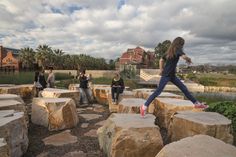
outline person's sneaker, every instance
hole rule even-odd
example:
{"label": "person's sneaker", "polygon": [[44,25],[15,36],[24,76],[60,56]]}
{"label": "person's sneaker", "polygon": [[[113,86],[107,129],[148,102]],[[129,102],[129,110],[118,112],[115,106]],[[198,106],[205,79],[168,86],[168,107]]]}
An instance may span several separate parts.
{"label": "person's sneaker", "polygon": [[144,118],[146,113],[146,112],[143,107],[145,105],[141,105],[140,108],[140,114],[142,118]]}
{"label": "person's sneaker", "polygon": [[203,103],[198,103],[194,104],[194,107],[197,108],[201,108],[205,109],[208,108],[208,105],[207,105]]}

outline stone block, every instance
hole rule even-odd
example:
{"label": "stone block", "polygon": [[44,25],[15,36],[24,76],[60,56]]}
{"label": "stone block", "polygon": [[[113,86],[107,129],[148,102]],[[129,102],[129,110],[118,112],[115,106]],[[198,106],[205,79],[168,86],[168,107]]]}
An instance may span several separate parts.
{"label": "stone block", "polygon": [[15,94],[0,94],[0,101],[3,100],[14,100],[18,101],[22,103],[24,103],[24,102],[20,96]]}
{"label": "stone block", "polygon": [[108,96],[111,91],[111,87],[107,85],[101,85],[97,86],[99,85],[94,85],[92,90],[93,92],[94,97],[99,104],[109,105],[108,104]]}
{"label": "stone block", "polygon": [[4,138],[0,138],[0,151],[1,157],[10,157],[8,153],[9,152],[7,144]]}
{"label": "stone block", "polygon": [[47,98],[72,98],[75,102],[78,107],[80,104],[80,95],[79,91],[75,91],[63,89],[47,88],[45,89],[41,92],[42,97]]}
{"label": "stone block", "polygon": [[134,96],[138,98],[143,98],[143,93],[148,92],[154,92],[155,90],[156,89],[146,88],[142,88],[138,89],[134,89],[133,92]]}
{"label": "stone block", "polygon": [[140,113],[140,106],[145,103],[146,100],[139,98],[126,98],[122,99],[120,103],[118,105],[118,113],[138,113],[136,114]]}
{"label": "stone block", "polygon": [[165,128],[167,129],[170,123],[170,121],[174,114],[178,111],[184,111],[188,110],[193,111],[202,111],[202,109],[195,109],[193,104],[192,102],[188,100],[184,100],[173,98],[155,98],[156,100],[154,104],[154,114],[158,119],[158,124],[161,128]]}
{"label": "stone block", "polygon": [[108,157],[152,157],[156,155],[163,147],[163,143],[161,135],[158,126],[154,125],[155,116],[149,114],[144,118],[140,118],[140,115],[136,114],[117,114],[113,113],[107,120],[103,126],[99,128],[97,132],[98,136],[99,142],[100,147],[107,156]]}
{"label": "stone block", "polygon": [[171,143],[165,146],[155,157],[235,157],[236,155],[236,147],[233,146],[225,143],[222,141],[218,139],[216,139],[210,136],[204,135],[195,135],[195,136],[182,139],[179,141]]}
{"label": "stone block", "polygon": [[48,127],[48,130],[52,131],[53,130],[60,130],[74,127],[76,126],[78,122],[78,118],[76,108],[76,106],[72,98],[35,98],[33,99],[32,108],[32,112],[31,119],[32,123]]}
{"label": "stone block", "polygon": [[13,110],[3,110],[1,111],[0,112],[0,138],[4,138],[6,140],[7,146],[4,146],[4,151],[8,150],[7,154],[11,157],[20,157],[27,151],[28,145],[28,131],[26,122],[24,117],[24,113],[22,112],[16,112]]}
{"label": "stone block", "polygon": [[232,144],[233,144],[233,137],[231,133],[232,129],[231,120],[218,113],[210,112],[199,112],[185,111],[181,111],[174,115],[171,121],[169,129],[169,136],[171,137],[171,141],[176,141],[181,139],[187,137],[199,134],[203,134],[211,136],[219,139],[227,143]]}

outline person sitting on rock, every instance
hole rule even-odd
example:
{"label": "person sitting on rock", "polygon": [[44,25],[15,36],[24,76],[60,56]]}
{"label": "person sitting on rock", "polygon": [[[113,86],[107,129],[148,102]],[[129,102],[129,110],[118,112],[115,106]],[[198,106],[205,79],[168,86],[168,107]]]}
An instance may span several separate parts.
{"label": "person sitting on rock", "polygon": [[117,72],[116,71],[114,78],[113,76],[111,87],[112,96],[112,100],[113,104],[115,102],[117,103],[119,99],[119,94],[123,93],[124,89],[124,82],[119,73]]}

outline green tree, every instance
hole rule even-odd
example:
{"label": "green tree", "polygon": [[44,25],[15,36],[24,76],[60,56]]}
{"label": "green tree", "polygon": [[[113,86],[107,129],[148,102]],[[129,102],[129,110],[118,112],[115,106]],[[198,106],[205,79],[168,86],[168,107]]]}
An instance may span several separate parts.
{"label": "green tree", "polygon": [[55,56],[54,61],[54,65],[56,69],[62,69],[63,57],[63,55],[66,53],[62,51],[64,50],[58,49],[54,49],[53,52]]}
{"label": "green tree", "polygon": [[35,57],[38,64],[38,65],[43,67],[44,69],[47,66],[54,66],[54,62],[55,56],[53,53],[53,52],[52,48],[45,44],[43,45],[39,45],[37,49],[36,48],[36,53]]}
{"label": "green tree", "polygon": [[155,53],[156,61],[155,62],[157,67],[159,67],[159,61],[160,59],[165,53],[168,49],[171,43],[171,41],[169,40],[165,40],[164,42],[160,43],[159,42],[155,48]]}
{"label": "green tree", "polygon": [[35,52],[32,48],[26,47],[27,48],[22,48],[19,53],[19,59],[22,64],[22,67],[28,69],[32,69],[35,61],[34,55],[35,57]]}

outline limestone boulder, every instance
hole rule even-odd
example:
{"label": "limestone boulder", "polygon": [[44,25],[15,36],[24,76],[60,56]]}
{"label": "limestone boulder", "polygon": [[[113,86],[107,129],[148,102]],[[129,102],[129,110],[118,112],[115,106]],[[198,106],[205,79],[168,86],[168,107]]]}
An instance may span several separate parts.
{"label": "limestone boulder", "polygon": [[171,143],[165,146],[155,157],[235,157],[236,155],[236,147],[233,146],[225,143],[222,141],[218,139],[216,139],[210,136],[204,135],[195,135],[195,136],[182,139],[179,141]]}
{"label": "limestone boulder", "polygon": [[100,86],[96,85],[94,85],[92,90],[93,92],[94,97],[99,104],[100,104],[108,105],[109,101],[108,103],[108,96],[111,91],[111,87],[107,85]]}
{"label": "limestone boulder", "polygon": [[48,127],[48,130],[52,131],[53,130],[60,130],[74,127],[76,126],[78,122],[78,118],[76,108],[76,106],[73,99],[69,98],[34,98],[33,101],[32,106],[32,110],[31,119],[32,123]]}
{"label": "limestone boulder", "polygon": [[9,152],[7,144],[4,138],[0,138],[0,151],[1,157],[10,157],[8,153]]}
{"label": "limestone boulder", "polygon": [[115,114],[118,110],[118,105],[121,100],[125,98],[135,98],[133,92],[131,91],[125,91],[127,90],[123,91],[123,93],[119,95],[119,99],[117,103],[112,102],[112,96],[110,92],[108,96],[109,107],[109,111],[111,112],[115,112]]}
{"label": "limestone boulder", "polygon": [[79,88],[80,84],[70,84],[68,87],[69,90],[72,90],[79,91]]}
{"label": "limestone boulder", "polygon": [[18,101],[22,103],[24,103],[24,102],[20,96],[15,94],[0,94],[0,101],[5,100],[14,100]]}
{"label": "limestone boulder", "polygon": [[97,132],[99,141],[100,148],[103,150],[108,157],[152,157],[156,155],[163,147],[163,143],[161,135],[158,126],[154,125],[155,116],[151,115],[147,115],[146,118],[142,118],[137,114],[119,114],[113,113],[107,120],[103,126],[99,128]]}
{"label": "limestone boulder", "polygon": [[[26,121],[27,125],[28,123],[28,116],[25,104],[21,98],[19,96],[15,95],[11,96],[13,95],[4,94],[0,94],[0,110],[13,110],[17,112],[22,112],[24,113],[24,117]],[[7,99],[8,98],[10,99]]]}
{"label": "limestone boulder", "polygon": [[75,102],[77,106],[81,105],[79,104],[80,100],[80,95],[79,91],[75,91],[63,89],[47,88],[45,89],[41,92],[41,96],[45,98],[72,98]]}
{"label": "limestone boulder", "polygon": [[157,118],[158,120],[158,124],[161,128],[165,128],[167,129],[170,123],[170,121],[174,114],[179,111],[185,111],[187,110],[194,111],[198,112],[203,110],[201,109],[195,109],[193,104],[192,102],[188,100],[184,100],[173,98],[156,98],[155,97],[156,101],[154,105],[154,114]]}
{"label": "limestone boulder", "polygon": [[171,121],[169,129],[169,136],[171,137],[171,141],[176,141],[186,137],[195,135],[199,134],[203,134],[211,136],[219,139],[227,143],[232,144],[233,144],[233,137],[231,133],[232,129],[231,120],[218,113],[210,112],[199,112],[185,111],[181,111],[174,115]]}
{"label": "limestone boulder", "polygon": [[9,86],[4,86],[0,87],[0,94],[14,94],[18,95],[24,99],[30,99],[34,96],[35,92],[35,86],[32,84],[27,84],[23,85],[17,85],[11,86],[13,85]]}
{"label": "limestone boulder", "polygon": [[[157,97],[160,98],[173,98],[180,99],[184,99],[184,96],[175,94],[173,93],[167,92],[163,92]],[[143,97],[144,99],[148,99],[149,98],[152,93],[153,95],[153,92],[143,92]]]}
{"label": "limestone boulder", "polygon": [[[4,145],[3,149],[4,151],[8,151],[7,154],[11,157],[20,157],[27,151],[28,145],[28,131],[26,122],[24,117],[24,113],[22,112],[16,112],[13,110],[4,110],[0,111],[0,138],[4,138],[6,141],[7,145]],[[2,151],[0,147],[0,152]]]}
{"label": "limestone boulder", "polygon": [[[184,99],[184,97],[180,95],[175,94],[167,92],[163,92],[156,98],[173,98],[180,99]],[[155,108],[155,104],[159,103],[157,101],[157,99],[154,99],[150,105],[149,104],[148,111],[150,113],[154,113]],[[146,99],[147,100],[153,92],[151,92],[147,91],[149,92],[143,92],[142,95],[143,99]]]}
{"label": "limestone boulder", "polygon": [[142,88],[138,89],[134,89],[133,92],[134,96],[138,98],[143,98],[143,93],[148,92],[154,92],[155,90],[156,89],[148,88]]}
{"label": "limestone boulder", "polygon": [[140,106],[145,103],[146,100],[139,98],[126,98],[122,99],[120,103],[118,105],[118,113],[138,113],[136,114],[140,113]]}

